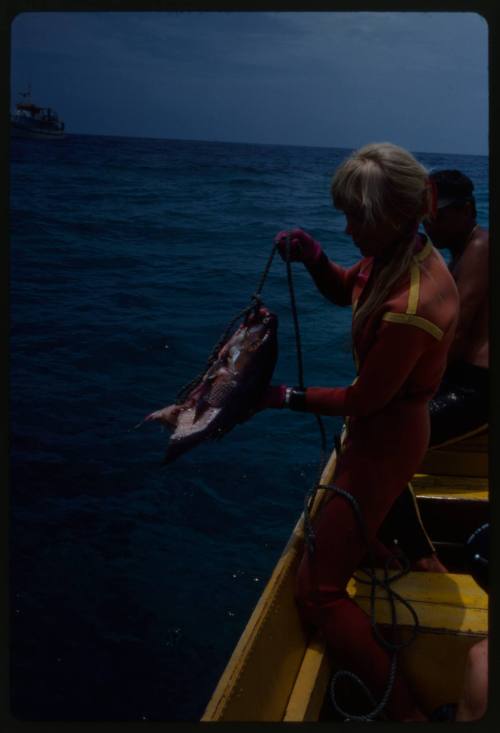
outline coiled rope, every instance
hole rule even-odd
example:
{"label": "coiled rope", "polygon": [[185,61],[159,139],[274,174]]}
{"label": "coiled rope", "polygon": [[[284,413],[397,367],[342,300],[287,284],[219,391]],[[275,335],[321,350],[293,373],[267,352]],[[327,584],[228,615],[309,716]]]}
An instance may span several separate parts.
{"label": "coiled rope", "polygon": [[[378,703],[361,678],[357,675],[347,670],[339,670],[333,675],[330,685],[330,695],[333,707],[344,718],[345,722],[353,721],[360,722],[371,722],[377,718],[383,713],[392,691],[396,677],[398,653],[413,642],[419,633],[420,627],[417,613],[410,603],[392,588],[391,584],[408,573],[410,566],[408,559],[402,554],[398,557],[402,565],[401,569],[390,575],[388,564],[391,558],[386,561],[383,579],[378,578],[375,569],[375,562],[372,549],[367,539],[363,517],[357,500],[348,492],[332,484],[319,484],[317,488],[331,491],[344,497],[351,505],[356,517],[368,553],[369,567],[362,570],[368,576],[368,580],[353,574],[354,579],[359,583],[371,585],[370,600],[370,620],[374,635],[380,645],[392,654],[388,681],[383,696]],[[381,634],[378,627],[376,616],[376,602],[377,588],[384,590],[391,609],[391,620],[390,627],[392,640],[398,625],[396,605],[397,601],[405,606],[410,613],[413,621],[410,637],[400,642],[390,641]],[[369,713],[360,715],[346,712],[338,703],[336,693],[336,686],[341,678],[350,679],[359,685],[374,707]]]}

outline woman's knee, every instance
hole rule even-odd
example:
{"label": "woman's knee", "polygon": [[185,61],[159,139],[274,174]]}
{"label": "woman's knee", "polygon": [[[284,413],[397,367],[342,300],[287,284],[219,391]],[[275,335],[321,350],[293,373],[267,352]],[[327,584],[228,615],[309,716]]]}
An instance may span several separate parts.
{"label": "woman's knee", "polygon": [[295,600],[303,618],[310,623],[317,625],[321,625],[324,616],[336,601],[346,597],[346,589],[344,585],[331,582],[327,585],[315,582],[314,572],[309,558],[305,556],[302,561],[296,578],[295,595]]}

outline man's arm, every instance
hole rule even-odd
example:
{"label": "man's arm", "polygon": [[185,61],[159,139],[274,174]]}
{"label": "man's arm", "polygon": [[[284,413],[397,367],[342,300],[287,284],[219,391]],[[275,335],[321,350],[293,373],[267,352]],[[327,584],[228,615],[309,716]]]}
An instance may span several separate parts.
{"label": "man's arm", "polygon": [[488,264],[488,235],[482,232],[480,236],[473,239],[467,247],[459,262],[452,272],[455,278],[459,295],[459,316],[455,338],[450,350],[448,359],[449,363],[461,358],[469,340],[473,335],[471,329],[475,317],[483,302],[488,289],[488,279],[489,275]]}

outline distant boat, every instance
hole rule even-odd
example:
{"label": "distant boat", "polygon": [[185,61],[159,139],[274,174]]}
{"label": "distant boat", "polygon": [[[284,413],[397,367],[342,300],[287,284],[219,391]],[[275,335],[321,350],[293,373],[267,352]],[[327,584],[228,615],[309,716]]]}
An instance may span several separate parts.
{"label": "distant boat", "polygon": [[10,115],[10,122],[11,134],[13,137],[54,139],[60,139],[64,137],[64,123],[59,118],[55,110],[49,107],[40,107],[32,103],[31,98],[31,88],[25,92],[21,92],[22,101],[17,103],[15,113]]}

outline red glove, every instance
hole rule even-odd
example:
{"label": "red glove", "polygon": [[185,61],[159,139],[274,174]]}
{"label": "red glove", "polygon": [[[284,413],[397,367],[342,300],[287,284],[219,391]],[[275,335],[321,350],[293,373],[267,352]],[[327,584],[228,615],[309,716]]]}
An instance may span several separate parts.
{"label": "red glove", "polygon": [[287,257],[287,238],[289,238],[289,257],[290,261],[300,261],[307,265],[315,264],[318,260],[322,252],[320,244],[314,240],[311,236],[299,228],[288,231],[280,231],[276,236],[274,241],[283,260],[286,261]]}

